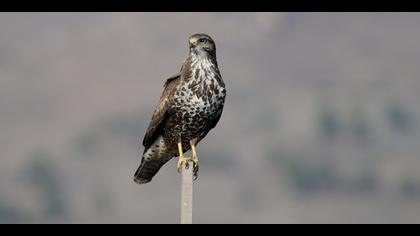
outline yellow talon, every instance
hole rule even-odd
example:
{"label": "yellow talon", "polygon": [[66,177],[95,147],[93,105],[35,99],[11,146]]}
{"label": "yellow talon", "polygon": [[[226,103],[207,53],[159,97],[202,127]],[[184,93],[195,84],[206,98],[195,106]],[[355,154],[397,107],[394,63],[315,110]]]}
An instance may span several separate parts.
{"label": "yellow talon", "polygon": [[180,172],[182,168],[182,165],[185,165],[188,170],[189,166],[189,161],[191,161],[191,158],[187,157],[180,156],[178,162],[177,161],[177,166],[178,172]]}
{"label": "yellow talon", "polygon": [[192,159],[188,157],[184,157],[183,152],[182,145],[180,141],[178,144],[179,155],[179,159],[177,163],[177,169],[179,173],[182,167],[182,165],[185,165],[187,169],[189,166],[189,161]]}
{"label": "yellow talon", "polygon": [[179,158],[177,164],[177,168],[178,172],[180,172],[182,168],[183,164],[188,170],[189,166],[189,162],[192,161],[193,163],[193,170],[194,180],[198,178],[199,165],[199,161],[197,155],[196,147],[195,145],[197,140],[195,139],[191,140],[190,141],[191,149],[192,153],[192,157],[184,157],[183,153],[182,144],[180,141],[178,144]]}
{"label": "yellow talon", "polygon": [[193,161],[193,167],[194,179],[197,179],[198,177],[199,165],[199,161],[197,156],[196,147],[195,145],[197,141],[197,139],[192,139],[194,140],[190,140],[190,143],[192,152],[192,156],[190,160]]}

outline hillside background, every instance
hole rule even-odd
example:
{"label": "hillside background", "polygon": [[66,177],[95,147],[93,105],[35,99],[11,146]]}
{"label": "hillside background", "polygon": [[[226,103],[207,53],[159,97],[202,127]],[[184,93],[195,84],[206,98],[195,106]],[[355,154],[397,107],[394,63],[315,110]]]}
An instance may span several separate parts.
{"label": "hillside background", "polygon": [[225,109],[219,124],[198,147],[201,162],[200,177],[195,183],[194,223],[420,223],[420,14],[416,13],[0,13],[0,223],[179,223],[180,179],[173,160],[163,167],[152,183],[140,186],[133,182],[132,177],[140,162],[141,141],[166,78],[178,72],[188,52],[187,38],[193,33],[206,32],[216,40],[218,61],[228,92]]}

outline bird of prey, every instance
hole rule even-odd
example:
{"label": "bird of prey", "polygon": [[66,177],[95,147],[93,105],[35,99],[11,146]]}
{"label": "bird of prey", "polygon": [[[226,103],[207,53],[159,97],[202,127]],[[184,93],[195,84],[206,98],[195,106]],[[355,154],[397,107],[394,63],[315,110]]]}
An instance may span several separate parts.
{"label": "bird of prey", "polygon": [[[136,183],[140,184],[149,183],[162,166],[172,158],[176,156],[180,156],[177,165],[178,171],[184,164],[188,165],[188,161],[192,160],[194,177],[197,178],[198,174],[199,162],[197,156],[196,146],[208,133],[212,129],[216,126],[221,116],[224,105],[226,93],[225,84],[221,76],[216,59],[216,48],[215,43],[211,37],[205,34],[195,34],[189,37],[189,55],[183,64],[179,73],[167,79],[164,85],[164,90],[152,116],[149,126],[143,140],[144,150],[140,166],[135,173],[134,179]],[[188,158],[184,157],[184,152],[192,150],[192,157]]]}

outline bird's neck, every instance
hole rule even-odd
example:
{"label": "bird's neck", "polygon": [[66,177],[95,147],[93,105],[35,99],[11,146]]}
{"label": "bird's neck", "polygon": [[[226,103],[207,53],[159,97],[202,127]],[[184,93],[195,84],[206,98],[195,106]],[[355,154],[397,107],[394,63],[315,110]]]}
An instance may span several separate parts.
{"label": "bird's neck", "polygon": [[213,52],[208,52],[204,50],[191,50],[189,56],[194,60],[205,60],[207,59],[215,62],[216,60],[216,55],[215,51]]}
{"label": "bird's neck", "polygon": [[213,55],[209,53],[206,52],[202,53],[191,52],[190,54],[190,58],[192,66],[192,68],[197,67],[202,67],[199,69],[202,69],[204,67],[208,67],[212,66],[217,67],[217,61],[215,55]]}
{"label": "bird's neck", "polygon": [[183,65],[181,69],[182,79],[182,83],[189,83],[195,80],[194,84],[199,84],[210,79],[215,78],[221,85],[223,82],[221,79],[220,71],[219,71],[216,59],[210,55],[199,55],[191,53]]}
{"label": "bird's neck", "polygon": [[187,65],[189,66],[184,67],[186,76],[183,77],[183,83],[190,83],[194,85],[193,88],[197,85],[203,86],[205,84],[211,83],[211,81],[216,80],[218,84],[223,85],[223,82],[221,78],[220,72],[218,68],[216,59],[210,56],[205,56],[191,55],[187,60]]}

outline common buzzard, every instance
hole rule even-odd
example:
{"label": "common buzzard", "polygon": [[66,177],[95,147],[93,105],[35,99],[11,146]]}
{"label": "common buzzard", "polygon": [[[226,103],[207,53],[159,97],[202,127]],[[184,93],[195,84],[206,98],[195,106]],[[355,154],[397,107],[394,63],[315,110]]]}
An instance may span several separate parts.
{"label": "common buzzard", "polygon": [[[155,175],[163,165],[175,156],[180,156],[177,165],[178,171],[181,167],[183,163],[188,164],[189,160],[193,161],[193,169],[195,178],[197,179],[199,163],[196,150],[196,144],[202,140],[212,128],[216,126],[221,116],[224,105],[226,93],[224,81],[222,80],[216,59],[216,48],[215,43],[211,37],[205,34],[194,34],[189,39],[189,55],[183,64],[179,73],[167,79],[164,85],[164,90],[152,116],[151,120],[143,141],[144,150],[140,166],[136,172],[134,178],[135,182],[139,184],[150,182]],[[191,149],[192,153],[192,158],[186,158],[183,154]]]}

